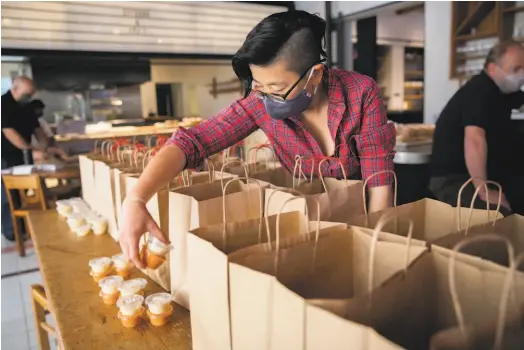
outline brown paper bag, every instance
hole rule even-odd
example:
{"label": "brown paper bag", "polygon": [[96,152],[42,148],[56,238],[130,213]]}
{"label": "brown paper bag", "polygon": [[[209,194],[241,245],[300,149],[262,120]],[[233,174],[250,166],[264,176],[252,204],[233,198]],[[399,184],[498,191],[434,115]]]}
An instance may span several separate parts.
{"label": "brown paper bag", "polygon": [[[230,300],[233,348],[267,349],[305,349],[305,311],[306,299],[315,298],[339,298],[350,295],[367,294],[367,279],[370,251],[372,239],[369,235],[350,229],[331,231],[326,229],[315,240],[305,239],[292,239],[284,240],[274,249],[265,245],[258,245],[246,248],[230,255]],[[376,253],[374,286],[380,285],[406,265],[406,249],[403,245],[378,241],[375,246]],[[426,250],[424,246],[412,246],[409,252],[408,263]]]}
{"label": "brown paper bag", "polygon": [[108,233],[116,240],[118,240],[118,231],[115,199],[112,195],[115,193],[114,186],[114,177],[112,173],[112,170],[109,165],[99,160],[94,160],[95,182],[97,198],[96,206],[90,208],[101,214],[108,222]]}
{"label": "brown paper bag", "polygon": [[[467,237],[474,237],[480,234],[493,233],[506,238],[511,242],[516,254],[524,253],[524,216],[514,214],[499,220],[495,220],[492,224],[488,223],[474,226],[456,233],[450,234],[435,241],[433,245],[444,247],[450,249]],[[502,244],[498,244],[490,242],[480,242],[467,246],[463,251],[464,253],[480,257],[505,266],[509,266],[509,261],[506,247]]]}
{"label": "brown paper bag", "polygon": [[97,193],[95,184],[94,173],[94,165],[93,160],[90,159],[89,155],[79,155],[79,163],[81,180],[82,192],[82,197],[90,207],[93,207],[96,201],[96,197]]}
{"label": "brown paper bag", "polygon": [[[415,202],[396,206],[397,186],[396,174],[395,176],[394,207],[373,213],[368,214],[364,203],[366,203],[366,192],[362,191],[362,199],[364,214],[350,217],[347,221],[348,225],[367,227],[374,227],[382,215],[394,213],[401,221],[391,222],[384,227],[383,231],[395,234],[405,236],[408,228],[406,219],[412,219],[414,223],[414,229],[413,238],[425,241],[431,243],[436,240],[451,233],[457,232],[466,227],[473,225],[483,224],[503,217],[498,211],[490,213],[488,205],[486,210],[475,209],[471,206],[469,209],[460,207],[462,190],[473,180],[468,180],[462,187],[458,194],[458,204],[456,208],[444,203],[434,200],[426,198]],[[370,178],[384,172],[380,172],[370,176],[364,183],[365,185]]]}
{"label": "brown paper bag", "polygon": [[[228,255],[243,248],[275,239],[275,231],[277,216],[268,216],[267,222],[263,218],[218,225],[207,226],[190,231],[188,238],[188,274],[189,288],[191,292],[191,310],[193,349],[231,349],[229,303]],[[310,231],[316,229],[317,221],[308,224],[306,216],[298,212],[282,213],[279,220],[282,231],[282,239],[295,235],[301,235]],[[320,222],[320,229],[337,226],[342,230],[346,226],[341,224]],[[270,229],[266,231],[267,223]]]}
{"label": "brown paper bag", "polygon": [[[501,297],[507,277],[514,274],[507,269],[475,257],[463,254],[455,254],[455,262],[451,268],[449,260],[452,252],[440,247],[420,256],[404,273],[399,273],[364,298],[340,300],[312,300],[307,307],[307,348],[317,348],[321,344],[331,349],[372,349],[366,346],[353,346],[352,341],[360,333],[364,336],[362,325],[372,326],[377,332],[389,340],[408,349],[439,349],[438,344],[454,344],[459,346],[452,349],[465,349],[462,336],[457,343],[456,331],[457,319],[454,307],[454,302],[450,292],[450,271],[454,271],[455,290],[459,297],[459,302],[466,318],[467,326],[473,329],[481,329],[493,333],[493,321],[497,320]],[[513,296],[514,309],[507,313],[508,325],[513,325],[518,318],[524,316],[523,301],[524,274],[515,278],[517,290]],[[477,341],[486,337],[477,335],[475,339],[471,338],[472,344],[477,344],[470,349],[481,349]],[[490,341],[488,349],[493,345]]]}
{"label": "brown paper bag", "polygon": [[[222,223],[224,202],[226,207],[226,220],[230,223],[252,219],[260,217],[261,208],[264,198],[264,190],[269,184],[253,180],[246,184],[239,179],[230,180],[224,185],[220,182],[209,183],[179,188],[169,192],[169,211],[170,215],[169,228],[169,239],[175,248],[170,253],[171,292],[175,301],[189,310],[189,292],[187,276],[187,240],[188,232],[197,228]],[[223,197],[222,188],[227,185],[227,194]]]}

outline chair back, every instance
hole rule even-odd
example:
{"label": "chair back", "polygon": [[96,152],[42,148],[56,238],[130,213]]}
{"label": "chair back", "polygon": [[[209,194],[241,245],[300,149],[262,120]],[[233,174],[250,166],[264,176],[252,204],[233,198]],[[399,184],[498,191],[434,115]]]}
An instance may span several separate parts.
{"label": "chair back", "polygon": [[18,210],[14,206],[12,195],[11,191],[18,191],[21,199],[21,207],[27,207],[30,205],[37,205],[43,210],[47,210],[47,205],[40,177],[36,174],[32,175],[6,175],[1,175],[4,183],[11,210]]}

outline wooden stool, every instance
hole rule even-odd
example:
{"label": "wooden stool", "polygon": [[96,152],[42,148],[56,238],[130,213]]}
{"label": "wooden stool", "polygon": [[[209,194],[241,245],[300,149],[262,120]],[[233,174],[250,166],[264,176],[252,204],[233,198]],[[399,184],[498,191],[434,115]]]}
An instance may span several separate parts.
{"label": "wooden stool", "polygon": [[[22,235],[18,226],[18,219],[21,218],[26,220],[28,213],[33,210],[45,210],[48,208],[41,181],[39,175],[2,175],[2,179],[4,183],[5,188],[10,208],[13,225],[13,231],[19,254],[21,257],[25,256],[25,249]],[[21,204],[19,208],[15,208],[12,191],[17,191],[20,196],[20,200]],[[27,194],[31,191],[31,195]]]}
{"label": "wooden stool", "polygon": [[[37,332],[39,348],[41,350],[50,350],[50,341],[49,334],[60,344],[58,335],[55,329],[46,322],[45,316],[50,313],[49,307],[43,286],[39,285],[31,285],[31,296],[33,312],[34,314],[35,328]],[[58,347],[60,350],[60,345]]]}

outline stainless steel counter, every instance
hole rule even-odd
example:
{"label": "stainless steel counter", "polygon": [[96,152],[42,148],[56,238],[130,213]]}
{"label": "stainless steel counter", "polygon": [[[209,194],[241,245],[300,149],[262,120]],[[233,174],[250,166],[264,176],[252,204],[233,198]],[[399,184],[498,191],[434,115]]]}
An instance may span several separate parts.
{"label": "stainless steel counter", "polygon": [[411,144],[397,144],[396,149],[396,153],[394,159],[394,163],[398,164],[415,165],[428,164],[430,160],[432,149],[432,143],[426,142],[427,143]]}

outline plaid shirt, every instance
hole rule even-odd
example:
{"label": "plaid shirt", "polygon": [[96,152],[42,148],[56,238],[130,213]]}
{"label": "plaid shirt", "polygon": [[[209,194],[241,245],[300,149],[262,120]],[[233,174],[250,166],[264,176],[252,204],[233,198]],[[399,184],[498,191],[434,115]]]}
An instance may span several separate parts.
{"label": "plaid shirt", "polygon": [[[388,121],[379,88],[373,79],[355,72],[329,68],[329,87],[328,126],[335,143],[336,150],[334,157],[339,159],[343,164],[348,177],[364,179],[377,172],[385,170],[393,170],[393,161],[396,136],[394,125]],[[194,168],[200,165],[204,159],[241,141],[259,128],[265,132],[279,160],[285,168],[292,172],[294,167],[296,155],[319,158],[324,156],[318,143],[308,131],[298,115],[284,120],[275,120],[268,115],[262,101],[252,94],[246,98],[235,102],[215,116],[208,119],[199,125],[189,129],[182,128],[171,137],[167,144],[175,145],[182,149],[186,156],[188,168]],[[325,177],[333,177],[341,179],[343,175],[338,162],[333,159],[323,162],[322,173]],[[376,176],[369,181],[370,186],[383,186],[392,184],[392,174],[387,173]],[[312,162],[302,162],[302,169],[306,175],[311,173]]]}

